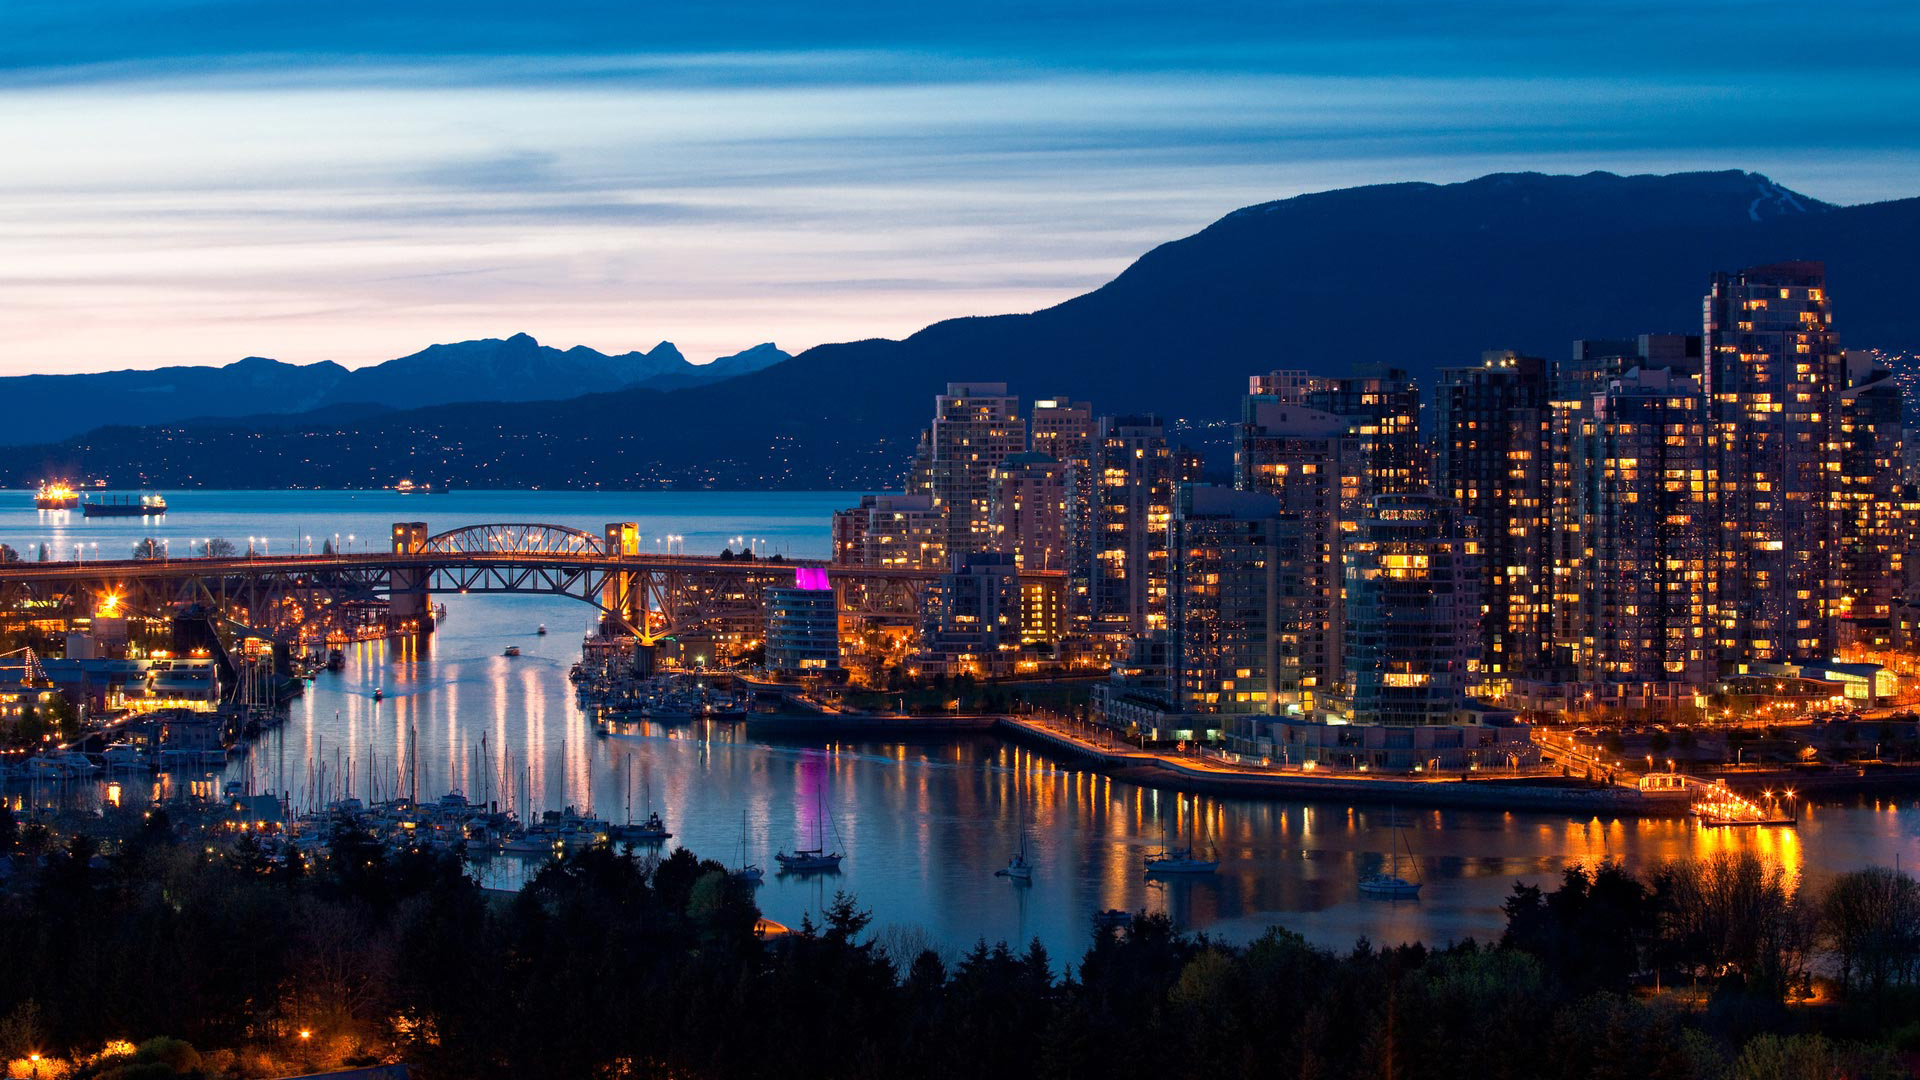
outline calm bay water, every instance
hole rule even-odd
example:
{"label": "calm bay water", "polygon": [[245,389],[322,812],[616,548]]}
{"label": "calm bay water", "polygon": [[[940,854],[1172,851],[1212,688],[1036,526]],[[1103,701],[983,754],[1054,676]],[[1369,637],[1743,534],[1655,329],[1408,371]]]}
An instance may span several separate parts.
{"label": "calm bay water", "polygon": [[[1920,798],[1808,806],[1799,830],[1698,830],[1690,822],[1590,819],[1532,812],[1399,810],[1426,889],[1416,903],[1361,899],[1354,882],[1386,861],[1395,814],[1386,807],[1187,798],[1116,782],[987,737],[908,743],[769,743],[724,724],[648,729],[635,736],[595,737],[565,679],[594,610],[569,598],[441,596],[449,615],[423,655],[371,643],[351,650],[346,671],[321,674],[283,726],[262,739],[231,773],[304,800],[324,770],[334,791],[395,788],[410,740],[417,748],[422,799],[453,789],[533,808],[581,807],[618,820],[653,803],[677,835],[668,843],[735,864],[745,817],[746,858],[772,870],[774,851],[809,845],[817,827],[847,857],[842,874],[808,879],[768,878],[759,902],[770,917],[794,924],[845,888],[874,910],[877,926],[921,927],[937,945],[960,950],[978,940],[1041,938],[1058,962],[1078,959],[1093,910],[1111,907],[1168,911],[1181,924],[1239,941],[1281,924],[1329,946],[1497,936],[1500,904],[1516,879],[1549,883],[1566,866],[1614,857],[1633,865],[1747,845],[1813,881],[1868,863],[1920,865]],[[216,536],[278,552],[325,542],[383,545],[393,521],[425,520],[435,532],[481,522],[548,522],[599,532],[608,521],[637,520],[647,546],[672,533],[693,553],[758,539],[762,550],[824,557],[830,512],[853,501],[847,494],[459,492],[437,496],[331,492],[167,492],[175,512],[160,521],[106,520],[34,511],[29,492],[0,492],[0,540],[22,551],[46,542],[65,556],[123,557],[141,537],[165,538],[176,553]],[[1224,861],[1216,879],[1153,885],[1142,879],[1140,858],[1170,834],[1216,845]],[[992,875],[1017,844],[1023,817],[1038,873],[1025,888]],[[494,859],[482,879],[511,885],[520,864]]]}

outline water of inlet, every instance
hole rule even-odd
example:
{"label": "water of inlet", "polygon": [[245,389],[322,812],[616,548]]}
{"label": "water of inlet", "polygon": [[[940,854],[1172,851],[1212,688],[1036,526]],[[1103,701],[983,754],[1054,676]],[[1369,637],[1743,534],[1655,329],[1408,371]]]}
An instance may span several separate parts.
{"label": "water of inlet", "polygon": [[[320,673],[285,725],[265,735],[228,775],[305,801],[319,792],[388,795],[413,779],[402,767],[415,748],[422,800],[453,790],[526,810],[576,808],[618,821],[660,810],[680,845],[733,866],[744,858],[770,871],[758,899],[767,916],[794,925],[845,889],[874,912],[876,928],[957,951],[984,940],[1041,940],[1060,963],[1078,959],[1096,909],[1164,911],[1182,926],[1241,941],[1279,924],[1327,946],[1496,937],[1502,901],[1516,881],[1550,883],[1567,866],[1613,858],[1637,867],[1732,846],[1751,847],[1810,880],[1869,864],[1920,866],[1920,799],[1841,801],[1807,807],[1798,830],[1702,830],[1690,822],[1183,797],[1121,783],[986,736],[872,743],[769,742],[727,725],[698,724],[596,738],[565,678],[594,610],[566,597],[444,595],[447,617],[423,654],[376,642],[351,648],[344,672]],[[373,492],[167,492],[174,511],[159,521],[83,519],[34,511],[29,492],[0,492],[0,543],[119,558],[149,535],[178,553],[216,536],[271,552],[384,544],[394,522],[424,520],[434,532],[485,522],[545,522],[600,532],[608,521],[638,521],[645,546],[713,553],[726,546],[818,558],[828,552],[830,512],[855,500],[841,493],[621,493],[465,492],[426,496]],[[1168,841],[1215,846],[1222,860],[1217,876],[1158,884],[1144,879],[1141,857]],[[1417,902],[1364,899],[1355,882],[1385,866],[1398,822],[1425,886]],[[795,879],[774,875],[774,852],[814,846],[815,836],[847,855],[841,874]],[[1023,822],[1036,873],[1030,886],[993,876],[1019,844]],[[511,888],[524,877],[524,863],[497,857],[475,866],[483,883]]]}

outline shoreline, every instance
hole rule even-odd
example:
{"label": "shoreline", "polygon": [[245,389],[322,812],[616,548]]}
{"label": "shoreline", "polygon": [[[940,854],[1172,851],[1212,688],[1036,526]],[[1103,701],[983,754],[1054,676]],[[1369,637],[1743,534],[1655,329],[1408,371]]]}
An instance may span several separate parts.
{"label": "shoreline", "polygon": [[1058,761],[1084,765],[1110,778],[1142,786],[1193,794],[1289,801],[1352,803],[1389,803],[1465,809],[1524,810],[1676,818],[1689,816],[1689,803],[1669,797],[1648,797],[1631,788],[1586,786],[1583,782],[1555,782],[1555,778],[1418,779],[1254,773],[1156,754],[1133,747],[1102,747],[1037,723],[1006,715],[914,717],[888,715],[823,713],[749,718],[745,725],[751,734],[774,737],[847,736],[936,736],[960,733],[989,734],[1032,748]]}

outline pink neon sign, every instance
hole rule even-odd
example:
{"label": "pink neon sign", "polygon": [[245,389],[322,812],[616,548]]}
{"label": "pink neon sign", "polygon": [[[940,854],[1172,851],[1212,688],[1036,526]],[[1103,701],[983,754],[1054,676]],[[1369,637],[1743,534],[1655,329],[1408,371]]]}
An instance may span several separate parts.
{"label": "pink neon sign", "polygon": [[796,587],[805,590],[822,591],[831,589],[831,585],[825,568],[815,567],[797,567],[796,572]]}

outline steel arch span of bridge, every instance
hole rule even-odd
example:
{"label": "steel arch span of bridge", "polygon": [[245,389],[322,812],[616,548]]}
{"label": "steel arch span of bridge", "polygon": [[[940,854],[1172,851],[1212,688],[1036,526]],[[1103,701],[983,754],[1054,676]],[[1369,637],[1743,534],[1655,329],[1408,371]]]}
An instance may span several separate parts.
{"label": "steel arch span of bridge", "polygon": [[[54,562],[19,562],[0,565],[0,611],[34,611],[51,617],[130,613],[158,616],[201,610],[252,635],[286,643],[321,640],[340,625],[345,612],[380,611],[388,634],[429,633],[431,594],[539,594],[571,597],[598,608],[605,628],[648,640],[714,623],[762,626],[764,588],[796,585],[800,570],[824,570],[842,613],[901,620],[918,618],[924,586],[938,575],[935,571],[827,565],[824,561],[641,553],[636,523],[613,523],[599,536],[568,526],[534,523],[478,524],[434,534],[421,522],[395,523],[388,551],[271,556],[261,555]],[[1056,571],[1031,575],[1064,589],[1064,576]],[[818,586],[819,575],[808,573],[801,586]]]}

